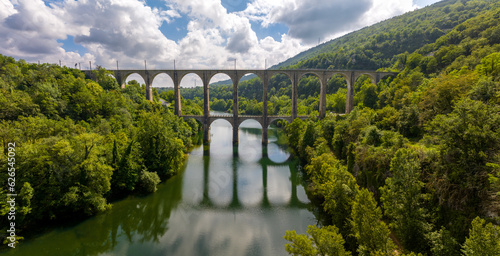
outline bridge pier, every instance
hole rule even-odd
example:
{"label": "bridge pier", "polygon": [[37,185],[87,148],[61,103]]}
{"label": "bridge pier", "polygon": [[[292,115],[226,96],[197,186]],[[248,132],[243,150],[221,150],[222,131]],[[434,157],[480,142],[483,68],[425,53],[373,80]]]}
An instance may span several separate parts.
{"label": "bridge pier", "polygon": [[346,114],[348,114],[353,110],[354,94],[355,76],[354,72],[350,72],[348,79],[346,79],[347,85],[346,105],[346,111],[345,109]]}
{"label": "bridge pier", "polygon": [[323,75],[320,80],[320,93],[319,112],[319,116],[320,118],[324,118],[326,114],[326,98],[327,84],[328,78],[325,73]]}
{"label": "bridge pier", "polygon": [[180,116],[182,115],[181,108],[181,102],[180,85],[180,81],[177,72],[174,72],[173,76],[174,90],[174,113],[175,115]]}
{"label": "bridge pier", "polygon": [[152,84],[152,80],[154,79],[150,79],[150,75],[148,71],[146,69],[145,74],[146,72],[146,80],[145,78],[146,86],[146,94],[147,92],[146,98],[151,101],[153,101]]}
{"label": "bridge pier", "polygon": [[268,126],[264,126],[263,128],[262,126],[262,145],[264,146],[268,144]]}
{"label": "bridge pier", "polygon": [[264,73],[263,82],[263,109],[262,130],[262,145],[267,145],[268,141],[268,106],[267,102],[268,100],[268,86],[269,82],[268,75],[267,73]]}
{"label": "bridge pier", "polygon": [[298,92],[297,85],[299,81],[298,80],[298,74],[294,72],[291,78],[292,88],[292,96],[291,101],[292,99],[291,106],[291,110],[292,122],[297,116],[297,102]]}
{"label": "bridge pier", "polygon": [[203,125],[203,144],[205,145],[209,145],[210,143],[210,125],[207,118],[205,121]]}
{"label": "bridge pier", "polygon": [[239,144],[238,125],[239,105],[238,96],[238,81],[233,81],[233,120],[232,124],[233,130],[233,145],[237,145]]}

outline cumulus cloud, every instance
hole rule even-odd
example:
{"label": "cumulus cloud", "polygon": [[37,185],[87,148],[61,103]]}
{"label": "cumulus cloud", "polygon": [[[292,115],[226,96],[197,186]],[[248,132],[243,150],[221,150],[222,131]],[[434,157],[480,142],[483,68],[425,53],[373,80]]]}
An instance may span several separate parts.
{"label": "cumulus cloud", "polygon": [[318,38],[344,31],[351,28],[360,18],[364,13],[370,9],[372,2],[368,0],[349,1],[341,0],[326,1],[322,0],[309,0],[298,2],[296,6],[290,5],[284,7],[274,12],[276,22],[287,24],[289,27],[289,35],[302,40],[307,43],[314,42]]}
{"label": "cumulus cloud", "polygon": [[313,0],[254,0],[243,13],[252,20],[259,22],[265,27],[275,23],[279,23],[284,24],[289,27],[288,35],[294,38],[300,39],[303,44],[310,45],[316,42],[320,37],[322,41],[332,39],[353,30],[384,20],[393,16],[405,13],[416,8],[416,6],[412,4],[412,0]]}
{"label": "cumulus cloud", "polygon": [[[234,68],[234,62],[229,60],[237,60],[237,68],[264,68],[267,59],[267,68],[295,55],[313,45],[318,38],[328,40],[344,33],[405,12],[416,8],[410,0],[224,0],[224,7],[220,0],[164,0],[164,6],[156,8],[148,6],[141,0],[65,0],[52,3],[48,5],[41,0],[0,0],[0,50],[2,54],[33,61],[38,60],[55,63],[59,61],[73,65],[78,62],[86,63],[91,62],[109,68],[115,68],[118,60],[121,69],[143,68],[145,59],[149,68],[173,68],[174,58],[178,68]],[[160,31],[162,25],[174,23],[175,19],[188,19],[186,35],[176,42]],[[289,32],[276,39],[269,37],[259,38],[252,26],[256,24],[264,28],[277,23],[285,24],[289,28]],[[84,54],[65,50],[59,40],[66,40],[70,36],[74,38],[74,42],[83,46],[89,52]],[[246,10],[231,13],[225,8],[242,10],[246,4]]]}

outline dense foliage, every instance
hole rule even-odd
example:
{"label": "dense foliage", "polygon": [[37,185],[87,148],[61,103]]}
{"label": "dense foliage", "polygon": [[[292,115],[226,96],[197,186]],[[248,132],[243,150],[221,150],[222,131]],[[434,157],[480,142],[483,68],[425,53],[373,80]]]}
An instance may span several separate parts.
{"label": "dense foliage", "polygon": [[[500,199],[500,53],[500,5],[494,1],[444,1],[430,7],[410,13],[349,35],[341,40],[345,49],[354,42],[348,38],[360,38],[355,42],[363,45],[356,54],[356,61],[362,56],[397,54],[391,59],[379,58],[383,68],[400,71],[399,76],[382,81],[376,86],[371,86],[365,81],[356,83],[355,109],[347,116],[328,115],[319,121],[313,114],[308,121],[296,120],[286,127],[290,146],[303,162],[310,184],[310,194],[316,197],[328,219],[319,230],[337,230],[343,237],[332,240],[336,247],[343,245],[347,252],[362,255],[401,255],[406,253],[429,255],[499,255]],[[287,232],[284,238],[291,242],[286,248],[292,255],[304,255],[297,248],[304,252],[319,249],[314,237]],[[330,50],[298,63],[295,67],[326,68],[333,64],[335,68],[356,67],[336,64],[338,50]],[[409,46],[400,54],[393,52],[384,53],[383,44],[393,45],[394,51],[402,47],[401,34],[406,32],[398,26],[424,29],[416,43],[419,47]],[[427,30],[440,29],[439,36],[431,40],[425,35]],[[361,62],[371,64],[372,56]],[[438,25],[443,19],[447,23],[445,27]],[[323,66],[321,59],[326,59],[327,66]],[[386,30],[392,26],[396,29],[392,32]],[[372,31],[374,36],[367,36],[367,31]]]}
{"label": "dense foliage", "polygon": [[[7,155],[10,142],[15,144],[15,156],[17,203],[16,227],[23,234],[23,229],[48,221],[58,221],[70,218],[90,216],[110,208],[109,200],[120,198],[131,193],[145,193],[154,192],[158,183],[177,173],[183,164],[185,153],[193,144],[194,135],[198,135],[198,125],[195,121],[187,123],[175,116],[156,100],[152,102],[145,99],[145,88],[132,81],[125,89],[120,89],[115,79],[107,75],[107,71],[103,69],[95,70],[96,82],[85,78],[84,74],[78,70],[46,64],[38,65],[0,55],[0,137],[2,148],[0,163],[2,170],[6,170],[12,162]],[[8,211],[6,183],[0,189],[0,208],[3,217]],[[2,234],[7,230],[7,218],[1,217]],[[0,173],[0,179],[7,181],[8,175],[6,171]]]}

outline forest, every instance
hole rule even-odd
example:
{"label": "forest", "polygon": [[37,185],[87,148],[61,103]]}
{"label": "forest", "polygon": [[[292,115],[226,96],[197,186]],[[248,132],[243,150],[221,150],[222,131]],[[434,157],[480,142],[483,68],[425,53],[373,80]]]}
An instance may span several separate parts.
{"label": "forest", "polygon": [[[335,75],[327,84],[327,116],[318,119],[320,82],[314,75],[306,76],[299,81],[298,115],[310,115],[308,120],[296,120],[285,127],[290,148],[301,161],[308,191],[318,208],[315,212],[323,225],[309,227],[306,235],[287,230],[283,238],[290,242],[285,249],[291,255],[500,255],[500,2],[486,0],[446,0],[357,31],[309,50],[275,67],[286,69],[364,69],[399,72],[398,77],[387,77],[375,85],[364,75],[355,83],[354,110],[348,115],[336,115],[345,112],[346,84],[344,78]],[[173,114],[173,104],[167,107],[160,103],[159,97],[171,103],[174,98],[173,90],[153,89],[154,101],[147,101],[145,86],[131,80],[123,90],[103,67],[95,70],[96,81],[87,79],[79,70],[47,64],[38,65],[0,55],[0,135],[3,153],[0,157],[0,168],[6,170],[11,167],[9,143],[15,142],[15,169],[22,170],[16,173],[17,208],[16,223],[20,231],[36,228],[39,223],[57,223],[72,218],[84,218],[109,209],[114,201],[129,195],[155,192],[157,185],[179,171],[190,148],[199,143],[200,124],[193,120],[184,121]],[[286,115],[291,113],[291,82],[285,75],[271,77],[268,100],[268,115]],[[249,115],[262,115],[262,80],[253,78],[239,83],[239,113]],[[212,110],[232,112],[232,86],[218,84],[210,87],[210,106]],[[181,88],[183,114],[202,115],[203,90],[198,88]],[[0,187],[0,226],[7,227],[7,189]],[[0,172],[0,180],[8,180],[8,172]]]}
{"label": "forest", "polygon": [[[43,225],[72,221],[94,215],[112,207],[111,202],[131,194],[144,194],[154,192],[158,183],[176,174],[184,164],[185,155],[192,146],[199,143],[199,124],[193,120],[186,122],[174,115],[157,100],[152,102],[145,99],[146,87],[131,83],[122,90],[114,78],[108,76],[105,69],[97,69],[95,73],[98,82],[86,79],[84,73],[78,70],[47,64],[38,65],[0,55],[0,139],[3,147],[0,156],[0,169],[15,168],[15,189],[17,196],[16,226],[19,241],[28,229],[35,231]],[[8,227],[7,186],[0,186],[0,193],[0,226]],[[8,171],[0,172],[0,179],[8,181]],[[6,236],[6,229],[2,229],[2,241]]]}
{"label": "forest", "polygon": [[[414,50],[395,55],[390,62],[390,66],[380,69],[400,72],[397,77],[384,79],[376,87],[365,81],[357,84],[355,93],[359,96],[355,108],[349,115],[341,116],[330,113],[323,119],[317,118],[314,112],[307,121],[297,119],[286,127],[289,145],[301,160],[309,184],[308,189],[319,206],[324,226],[309,226],[306,234],[298,234],[294,231],[287,231],[284,238],[289,241],[285,248],[291,255],[500,255],[500,17],[500,5],[493,1],[445,1],[426,8],[395,18],[395,22],[406,20],[410,29],[414,23],[431,23],[447,16],[457,17],[458,23],[451,22],[448,31],[437,39]],[[336,52],[327,52],[299,62],[295,68],[319,68],[332,65],[338,68]],[[377,35],[364,47],[379,47],[392,41],[395,31],[379,32],[386,40],[377,43]],[[382,30],[386,24],[392,24],[391,20],[367,29],[364,32]],[[356,38],[357,33],[346,36]]]}

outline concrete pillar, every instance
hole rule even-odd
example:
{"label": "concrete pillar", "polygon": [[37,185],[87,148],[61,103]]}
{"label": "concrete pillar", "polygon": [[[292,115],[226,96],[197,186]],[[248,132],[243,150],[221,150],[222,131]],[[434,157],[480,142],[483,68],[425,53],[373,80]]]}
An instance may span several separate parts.
{"label": "concrete pillar", "polygon": [[292,97],[292,101],[291,105],[292,109],[291,111],[292,121],[297,117],[297,104],[298,90],[297,85],[298,87],[298,76],[297,72],[293,72],[292,75]]}
{"label": "concrete pillar", "polygon": [[146,84],[146,94],[147,92],[146,98],[151,101],[153,101],[152,84],[152,79],[150,79],[150,76],[148,71],[146,71],[146,76],[144,80],[145,80]]}
{"label": "concrete pillar", "polygon": [[349,75],[348,79],[346,79],[347,83],[346,110],[346,114],[349,114],[352,110],[353,109],[354,93],[355,75],[354,72],[350,72]]}
{"label": "concrete pillar", "polygon": [[326,102],[327,76],[324,72],[320,78],[320,93],[319,112],[319,116],[320,118],[324,118],[326,114]]}
{"label": "concrete pillar", "polygon": [[209,97],[209,83],[206,72],[204,72],[203,75],[202,80],[204,91],[204,119],[203,117],[204,123],[204,135],[203,140],[205,145],[209,144],[210,142],[210,118]]}
{"label": "concrete pillar", "polygon": [[380,73],[376,72],[378,73],[375,73],[374,78],[375,76],[375,81],[372,81],[376,86],[381,79]]}
{"label": "concrete pillar", "polygon": [[180,116],[182,115],[181,106],[181,101],[180,86],[180,82],[177,71],[174,71],[173,75],[174,89],[174,114],[178,116]]}
{"label": "concrete pillar", "polygon": [[262,144],[263,146],[267,145],[268,141],[268,107],[267,101],[268,95],[268,89],[269,79],[267,71],[264,72],[263,81],[263,108],[262,137]]}
{"label": "concrete pillar", "polygon": [[[238,89],[239,81],[234,81],[233,79],[233,145],[238,145],[239,141],[238,131],[239,125],[238,119],[239,113],[238,114],[239,109],[238,96]],[[235,71],[235,75],[236,79],[238,78],[237,71]]]}
{"label": "concrete pillar", "polygon": [[122,76],[121,77],[121,72],[119,70],[115,70],[114,73],[115,78],[117,82],[123,90],[123,87],[124,89],[126,85],[124,80]]}

